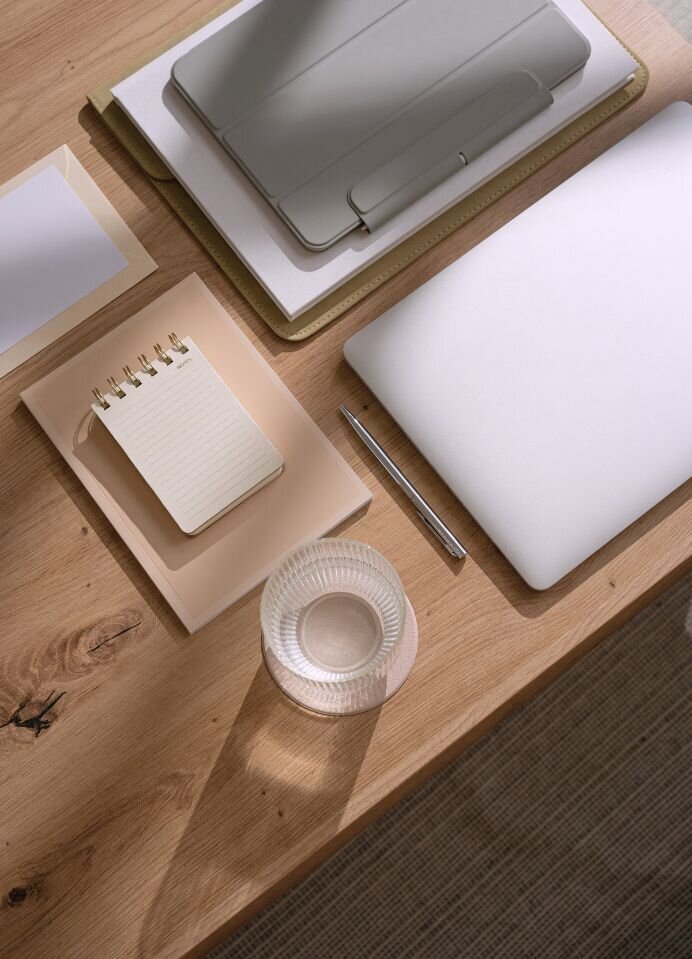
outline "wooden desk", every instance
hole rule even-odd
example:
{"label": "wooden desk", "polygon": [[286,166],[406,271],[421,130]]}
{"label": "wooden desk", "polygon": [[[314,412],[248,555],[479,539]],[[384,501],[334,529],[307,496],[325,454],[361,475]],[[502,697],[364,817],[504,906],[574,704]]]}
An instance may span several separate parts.
{"label": "wooden desk", "polygon": [[[553,589],[533,594],[522,582],[340,360],[342,340],[668,103],[692,95],[692,55],[682,38],[643,0],[598,0],[594,6],[648,63],[653,74],[647,95],[519,187],[323,333],[297,348],[280,341],[256,318],[84,105],[84,92],[210,8],[215,0],[55,0],[11,0],[0,16],[0,180],[6,179],[62,143],[67,142],[160,264],[158,272],[0,383],[0,607],[3,611],[0,686],[0,953],[5,957],[168,957],[204,951],[494,724],[499,718],[682,573],[692,556],[692,504],[689,487],[680,489]],[[349,535],[368,541],[395,561],[420,620],[420,653],[411,678],[398,696],[379,711],[335,722],[300,711],[277,691],[260,662],[257,590],[190,639],[17,398],[20,390],[96,339],[192,270],[197,270],[375,494],[371,510],[348,528]],[[336,417],[341,399],[356,411],[368,407],[367,421],[470,548],[472,557],[460,571],[422,530],[409,508]],[[22,716],[35,716],[53,689],[63,697],[43,718],[50,724],[39,735],[17,723],[17,706],[26,701]]]}

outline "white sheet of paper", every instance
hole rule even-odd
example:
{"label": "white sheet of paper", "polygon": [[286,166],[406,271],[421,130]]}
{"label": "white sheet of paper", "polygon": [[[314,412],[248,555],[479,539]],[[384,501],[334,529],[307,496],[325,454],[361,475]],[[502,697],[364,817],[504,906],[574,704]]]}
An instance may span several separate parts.
{"label": "white sheet of paper", "polygon": [[56,167],[48,167],[0,199],[0,354],[6,351],[127,267],[128,262]]}
{"label": "white sheet of paper", "polygon": [[591,55],[584,69],[553,89],[555,103],[415,203],[374,234],[356,230],[325,251],[315,253],[303,247],[229,155],[221,147],[169,81],[172,64],[187,51],[262,0],[243,0],[114,87],[113,96],[288,318],[292,320],[391,249],[618,88],[637,67],[636,62],[580,0],[558,0],[558,5],[591,43]]}

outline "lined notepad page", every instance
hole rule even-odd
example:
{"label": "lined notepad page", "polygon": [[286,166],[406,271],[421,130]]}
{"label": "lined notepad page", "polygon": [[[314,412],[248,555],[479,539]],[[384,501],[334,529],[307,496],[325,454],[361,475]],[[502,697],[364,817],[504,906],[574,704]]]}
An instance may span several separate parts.
{"label": "lined notepad page", "polygon": [[283,466],[282,458],[192,340],[188,336],[182,340],[188,351],[167,350],[173,362],[169,366],[158,360],[151,363],[157,374],[152,375],[138,368],[134,371],[141,384],[138,388],[126,381],[120,385],[126,396],[120,399],[114,392],[104,393],[109,409],[94,404],[92,408],[152,489],[180,528],[189,535],[195,534],[278,474]]}

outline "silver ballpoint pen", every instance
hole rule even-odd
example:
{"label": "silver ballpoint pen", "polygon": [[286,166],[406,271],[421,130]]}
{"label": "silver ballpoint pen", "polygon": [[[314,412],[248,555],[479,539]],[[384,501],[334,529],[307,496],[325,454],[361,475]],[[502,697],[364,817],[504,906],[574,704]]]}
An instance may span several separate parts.
{"label": "silver ballpoint pen", "polygon": [[454,558],[463,559],[467,554],[467,550],[448,528],[371,434],[347,408],[342,404],[339,409],[342,414],[359,437],[414,505],[419,516],[424,523]]}

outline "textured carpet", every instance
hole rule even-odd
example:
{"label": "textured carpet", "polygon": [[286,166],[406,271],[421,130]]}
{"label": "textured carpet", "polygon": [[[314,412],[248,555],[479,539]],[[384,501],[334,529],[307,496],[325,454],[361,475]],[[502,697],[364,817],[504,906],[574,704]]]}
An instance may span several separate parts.
{"label": "textured carpet", "polygon": [[[496,959],[690,959],[692,947],[692,577],[687,577],[437,776],[421,787],[286,895],[268,907],[227,942],[210,953],[208,959]],[[692,40],[691,0],[655,0],[683,35]]]}
{"label": "textured carpet", "polygon": [[603,957],[654,959],[692,956],[692,871],[689,838],[692,832],[692,576],[687,577],[456,761],[408,797],[284,897],[274,903],[210,955],[208,959],[443,959],[460,956],[469,959],[577,959]]}

